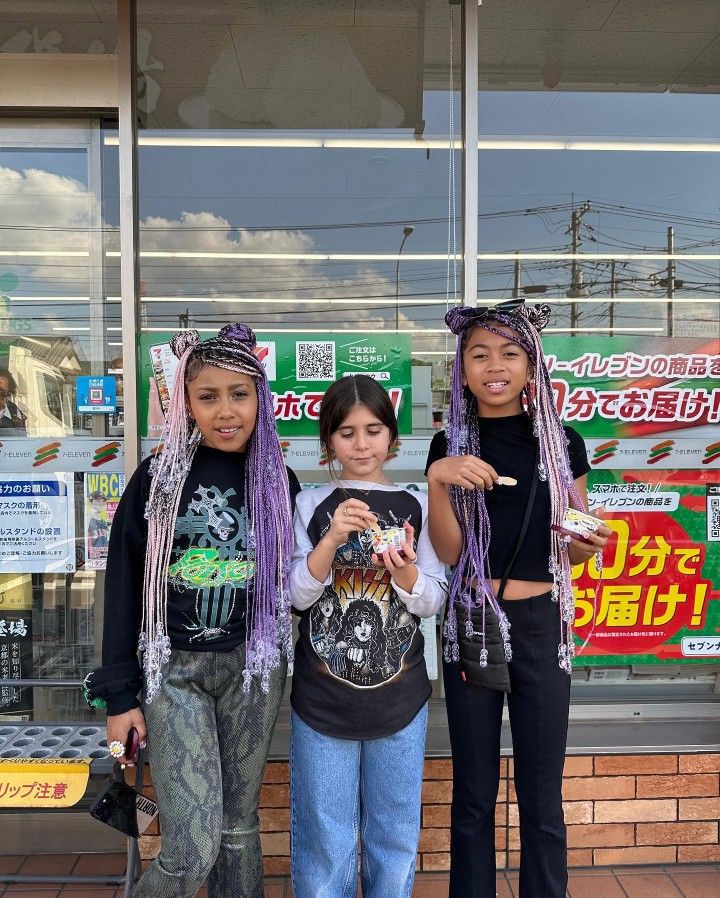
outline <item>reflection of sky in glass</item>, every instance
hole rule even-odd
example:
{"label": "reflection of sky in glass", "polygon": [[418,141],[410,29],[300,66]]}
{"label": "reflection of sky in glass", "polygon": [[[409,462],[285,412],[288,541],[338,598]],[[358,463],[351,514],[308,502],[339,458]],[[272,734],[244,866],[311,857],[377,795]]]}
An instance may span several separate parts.
{"label": "reflection of sky in glass", "polygon": [[[442,328],[447,268],[445,260],[412,257],[446,253],[448,237],[447,204],[448,151],[375,148],[190,147],[140,147],[141,248],[145,252],[257,253],[265,258],[141,259],[145,320],[149,326],[176,326],[182,312],[198,325],[211,327],[238,315],[267,328],[291,322],[308,327],[394,326],[396,292],[401,328]],[[479,252],[569,252],[571,210],[590,200],[579,231],[581,252],[664,252],[668,226],[674,226],[676,251],[714,252],[719,233],[717,157],[715,153],[533,150],[482,150],[479,159]],[[712,139],[717,128],[716,96],[583,93],[482,92],[479,111],[482,136]],[[48,189],[6,199],[6,232],[20,246],[68,247],[75,240],[87,247],[87,158],[82,151],[1,150],[0,165],[13,172],[39,172]],[[18,265],[24,292],[42,295],[87,291],[88,264],[42,259]],[[717,321],[718,262],[678,262],[675,277],[685,282],[677,297],[708,297],[704,307],[677,305],[677,321]],[[641,296],[664,296],[665,261],[632,259],[617,266],[618,292]],[[117,147],[103,148],[105,249],[118,251]],[[564,297],[570,285],[570,261],[523,261],[522,285],[548,284],[550,296]],[[479,296],[498,299],[513,288],[513,260],[479,262]],[[447,91],[425,91],[423,112],[427,136],[447,131]],[[588,295],[609,295],[609,262],[582,263],[583,282]],[[397,254],[406,224],[414,226],[400,259],[335,260],[285,257],[318,253]],[[629,304],[619,309],[617,323],[640,326],[658,310]],[[106,259],[106,293],[119,294],[117,257]],[[587,308],[586,322],[602,323],[606,308]],[[417,335],[419,349],[435,347],[440,337]],[[557,306],[558,325],[568,324],[568,305]],[[187,137],[252,132],[190,132]],[[22,218],[25,230],[14,232],[7,227]],[[347,131],[352,139],[369,135],[367,131]],[[177,302],[151,302],[157,296]],[[223,296],[248,302],[225,302]]]}
{"label": "reflection of sky in glass", "polygon": [[479,126],[481,136],[513,135],[520,136],[576,136],[679,139],[684,140],[720,138],[720,120],[717,96],[699,94],[543,91],[481,91],[479,98]]}
{"label": "reflection of sky in glass", "polygon": [[[479,252],[569,252],[572,246],[571,215],[587,200],[591,205],[578,230],[580,253],[666,253],[669,227],[674,229],[675,252],[717,253],[720,248],[720,187],[717,153],[702,152],[515,150],[483,149],[479,156]],[[481,93],[479,103],[481,137],[559,138],[588,137],[603,139],[704,141],[720,138],[717,95],[543,92]],[[718,321],[717,299],[720,292],[720,266],[716,260],[676,262],[675,277],[685,288],[676,290],[677,298],[698,297],[700,303],[676,306],[676,323],[691,329]],[[666,291],[667,261],[635,259],[616,263],[616,296],[663,297]],[[571,286],[571,261],[522,260],[521,286],[547,284],[549,296],[564,297]],[[514,260],[479,261],[479,293],[487,299],[510,293],[515,281]],[[610,296],[610,261],[582,262],[580,275],[584,296]],[[628,304],[618,305],[615,323],[636,326],[664,325],[664,307]],[[608,307],[582,303],[580,323],[593,327],[608,323]],[[555,307],[555,323],[567,326],[570,313],[568,306]]]}
{"label": "reflection of sky in glass", "polygon": [[[52,143],[55,138],[58,146],[43,148],[8,146],[0,149],[0,191],[3,197],[3,218],[0,229],[0,292],[3,296],[2,331],[32,339],[46,335],[56,340],[69,340],[73,348],[68,359],[77,355],[82,361],[99,360],[90,340],[90,296],[103,297],[103,217],[99,199],[90,190],[88,148],[63,146],[65,131],[48,127],[38,133],[38,143]],[[111,328],[119,326],[120,304],[104,306],[104,319],[96,325],[105,343],[113,340]],[[76,143],[82,141],[82,128],[70,129],[69,139]],[[105,170],[110,171],[118,162],[109,158]],[[5,139],[12,142],[16,127]]]}
{"label": "reflection of sky in glass", "polygon": [[56,175],[63,178],[70,178],[87,187],[87,160],[85,151],[76,149],[60,149],[48,151],[34,149],[2,148],[0,150],[0,165],[18,171],[29,169],[37,169],[48,174]]}

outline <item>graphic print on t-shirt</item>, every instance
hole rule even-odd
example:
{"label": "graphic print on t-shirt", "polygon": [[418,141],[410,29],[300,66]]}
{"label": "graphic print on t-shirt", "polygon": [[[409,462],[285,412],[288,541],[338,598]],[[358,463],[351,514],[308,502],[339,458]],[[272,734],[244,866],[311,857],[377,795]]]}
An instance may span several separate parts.
{"label": "graphic print on t-shirt", "polygon": [[[400,672],[403,659],[418,628],[416,620],[398,598],[391,585],[391,575],[385,568],[372,566],[372,531],[351,534],[350,540],[336,551],[332,572],[332,581],[312,608],[309,621],[310,641],[316,654],[321,658],[330,674],[356,687],[373,687],[383,684]],[[378,526],[382,529],[402,526],[402,521],[389,511],[378,515]]]}
{"label": "graphic print on t-shirt", "polygon": [[168,577],[178,594],[189,591],[195,598],[184,611],[187,619],[186,629],[193,633],[189,641],[210,641],[227,635],[226,625],[233,614],[237,589],[244,591],[253,573],[252,563],[247,561],[247,535],[244,515],[230,504],[230,499],[237,495],[232,487],[223,492],[218,488],[199,485],[184,514],[177,517],[173,550],[173,562],[168,569]]}

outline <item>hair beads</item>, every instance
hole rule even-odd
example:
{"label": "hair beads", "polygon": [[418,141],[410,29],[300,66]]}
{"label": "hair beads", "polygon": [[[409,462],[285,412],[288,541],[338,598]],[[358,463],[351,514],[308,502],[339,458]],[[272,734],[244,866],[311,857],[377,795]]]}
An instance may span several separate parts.
{"label": "hair beads", "polygon": [[[560,524],[568,505],[582,510],[583,504],[574,485],[567,450],[567,440],[555,406],[549,375],[543,354],[539,334],[549,318],[549,309],[546,305],[527,310],[521,303],[507,303],[492,309],[458,307],[447,312],[446,323],[458,338],[453,370],[447,432],[448,456],[470,454],[481,457],[479,424],[476,403],[463,384],[463,339],[465,332],[477,326],[508,337],[528,353],[535,377],[524,392],[524,399],[539,446],[539,478],[548,482],[551,504],[551,524]],[[510,625],[496,598],[491,581],[488,560],[490,526],[483,491],[451,486],[449,492],[451,503],[462,532],[462,551],[450,584],[450,601],[444,629],[444,657],[448,662],[459,658],[457,642],[457,614],[460,609],[469,622],[472,606],[482,607],[482,639],[481,662],[485,657],[485,614],[488,603],[497,616],[507,660],[511,660]],[[560,630],[558,661],[561,668],[570,674],[574,649],[572,634],[574,604],[567,548],[558,532],[551,530],[551,547],[549,570],[553,580],[552,599],[558,603]],[[514,331],[509,335],[496,329],[501,325]]]}
{"label": "hair beads", "polygon": [[147,702],[152,702],[159,689],[163,667],[170,655],[170,642],[167,632],[167,570],[171,557],[177,513],[183,486],[202,435],[191,424],[185,398],[185,374],[190,360],[243,373],[255,379],[258,402],[257,422],[248,444],[245,481],[245,510],[248,520],[248,561],[254,571],[247,593],[246,666],[243,672],[243,690],[249,692],[252,676],[258,676],[263,690],[268,692],[270,672],[280,663],[282,653],[292,658],[292,630],[287,582],[287,569],[292,550],[292,522],[289,492],[282,454],[275,427],[273,403],[263,366],[254,354],[255,336],[251,329],[241,324],[231,324],[221,329],[216,338],[201,343],[197,331],[182,331],[173,338],[171,346],[179,361],[160,451],[151,464],[152,481],[146,511],[148,522],[147,560],[145,568],[143,613],[139,645],[142,654]]}

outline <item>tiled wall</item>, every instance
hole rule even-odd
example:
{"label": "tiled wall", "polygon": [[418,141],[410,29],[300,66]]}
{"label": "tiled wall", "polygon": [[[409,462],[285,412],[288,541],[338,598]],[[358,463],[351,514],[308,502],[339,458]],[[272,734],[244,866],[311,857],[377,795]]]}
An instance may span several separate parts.
{"label": "tiled wall", "polygon": [[[720,862],[718,822],[720,815],[720,754],[661,754],[657,755],[607,755],[570,757],[566,760],[564,789],[566,822],[568,826],[569,862],[575,866],[591,866]],[[421,835],[417,869],[427,871],[446,870],[449,866],[449,832],[452,767],[451,759],[432,759],[425,762]],[[271,762],[268,766],[262,791],[260,816],[265,869],[267,874],[281,875],[289,872],[289,772],[287,762]],[[516,868],[519,863],[518,815],[512,778],[512,760],[503,759],[496,817],[496,843],[499,868]],[[158,830],[141,838],[141,851],[144,857],[153,857],[159,849]]]}

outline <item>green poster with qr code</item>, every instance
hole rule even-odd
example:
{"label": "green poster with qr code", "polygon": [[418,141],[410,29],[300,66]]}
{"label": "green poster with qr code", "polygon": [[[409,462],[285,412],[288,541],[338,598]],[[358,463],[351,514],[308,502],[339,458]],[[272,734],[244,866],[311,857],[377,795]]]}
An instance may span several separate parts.
{"label": "green poster with qr code", "polygon": [[[338,378],[360,373],[374,377],[387,391],[397,415],[400,435],[412,433],[411,360],[411,340],[409,334],[348,332],[340,334],[310,334],[289,332],[272,335],[259,334],[255,352],[265,367],[273,397],[278,434],[282,437],[316,436],[320,404],[328,386]],[[142,334],[139,338],[139,388],[141,436],[152,439],[160,436],[173,387],[177,361],[169,346],[173,331]],[[200,335],[204,340],[212,337],[215,332]]]}

